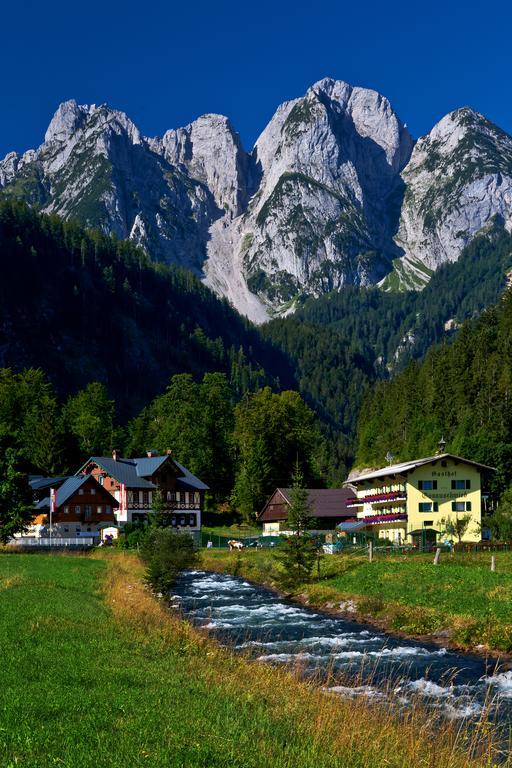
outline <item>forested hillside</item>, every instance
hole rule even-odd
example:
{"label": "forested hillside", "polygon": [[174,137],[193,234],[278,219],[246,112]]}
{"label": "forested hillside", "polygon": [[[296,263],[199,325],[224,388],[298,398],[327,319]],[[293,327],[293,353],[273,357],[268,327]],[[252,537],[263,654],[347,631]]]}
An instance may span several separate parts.
{"label": "forested hillside", "polygon": [[293,386],[293,378],[286,357],[260,336],[259,332],[224,300],[220,300],[189,272],[151,262],[144,252],[129,242],[117,240],[53,216],[41,215],[21,202],[0,200],[0,366],[16,369],[43,368],[61,397],[81,388],[90,381],[103,381],[116,401],[121,415],[133,415],[166,386],[172,374],[186,371],[198,376],[207,371],[225,371],[238,395],[266,384]]}
{"label": "forested hillside", "polygon": [[32,368],[42,368],[61,403],[93,381],[105,384],[108,397],[116,402],[116,425],[122,425],[148,407],[152,399],[161,395],[174,374],[190,374],[196,383],[207,372],[225,373],[233,402],[269,384],[276,393],[284,389],[297,390],[318,416],[323,438],[317,441],[316,462],[327,483],[343,481],[355,455],[355,431],[362,400],[374,383],[402,370],[409,360],[422,357],[433,342],[453,339],[459,322],[477,315],[503,292],[511,262],[512,238],[498,223],[473,241],[458,262],[440,268],[423,292],[388,293],[373,289],[346,288],[317,300],[309,300],[293,316],[275,321],[257,329],[186,271],[154,263],[135,245],[34,211],[21,202],[0,200],[0,256],[3,277],[0,283],[0,366],[19,372]]}
{"label": "forested hillside", "polygon": [[498,304],[486,310],[478,319],[466,323],[458,332],[453,344],[443,344],[431,349],[422,362],[413,361],[398,375],[389,381],[378,383],[364,400],[359,419],[357,465],[381,465],[389,449],[397,460],[434,454],[439,439],[443,434],[447,442],[447,450],[482,462],[499,469],[494,481],[495,490],[502,491],[512,480],[512,291],[508,290]]}
{"label": "forested hillside", "polygon": [[206,373],[199,382],[189,374],[179,374],[172,377],[167,388],[129,423],[120,423],[115,404],[102,383],[92,382],[63,401],[59,401],[51,384],[41,370],[28,369],[17,374],[8,369],[0,369],[0,458],[9,455],[24,472],[57,475],[74,473],[90,455],[108,455],[115,446],[126,456],[143,455],[149,447],[164,452],[170,448],[174,457],[209,485],[208,510],[238,511],[245,519],[251,520],[277,485],[288,485],[297,461],[307,481],[316,487],[326,480],[322,464],[323,444],[316,416],[296,392],[288,390],[277,393],[266,387],[239,398],[223,372]]}
{"label": "forested hillside", "polygon": [[379,290],[348,287],[315,300],[309,300],[293,316],[273,321],[262,328],[262,334],[289,355],[300,391],[307,401],[318,410],[327,426],[334,453],[333,463],[340,467],[351,463],[354,445],[352,440],[364,394],[375,381],[388,378],[405,367],[410,360],[422,358],[431,345],[442,340],[451,341],[458,326],[466,319],[477,316],[486,307],[495,302],[505,289],[506,275],[512,267],[512,237],[497,222],[488,231],[475,239],[465,250],[458,262],[440,267],[423,291],[394,293]]}

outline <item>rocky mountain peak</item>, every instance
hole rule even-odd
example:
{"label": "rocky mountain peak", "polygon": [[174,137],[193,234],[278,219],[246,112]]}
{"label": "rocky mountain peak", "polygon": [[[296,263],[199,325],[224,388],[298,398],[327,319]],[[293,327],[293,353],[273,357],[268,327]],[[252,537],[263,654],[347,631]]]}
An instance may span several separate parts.
{"label": "rocky mountain peak", "polygon": [[41,208],[138,242],[155,258],[193,269],[218,293],[227,297],[242,313],[259,322],[276,313],[292,312],[300,297],[340,289],[346,284],[364,285],[384,282],[385,287],[422,287],[440,263],[457,259],[465,245],[492,221],[512,228],[512,138],[469,106],[450,112],[416,143],[390,103],[378,92],[329,77],[312,84],[303,96],[281,103],[249,154],[227,116],[206,113],[184,127],[168,130],[162,137],[145,138],[127,115],[104,104],[86,106],[69,99],[58,107],[41,146],[22,155],[10,152],[0,164],[0,190],[3,195],[20,196]]}
{"label": "rocky mountain peak", "polygon": [[62,102],[57,109],[49,125],[45,135],[45,142],[48,143],[54,141],[63,142],[69,139],[77,130],[83,126],[89,113],[89,107],[78,105],[75,99]]}

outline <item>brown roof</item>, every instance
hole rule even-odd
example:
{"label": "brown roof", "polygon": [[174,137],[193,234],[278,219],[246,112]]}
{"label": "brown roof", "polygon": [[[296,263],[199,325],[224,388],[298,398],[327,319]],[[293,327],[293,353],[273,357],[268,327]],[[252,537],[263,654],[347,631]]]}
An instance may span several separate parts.
{"label": "brown roof", "polygon": [[[338,489],[308,489],[309,500],[312,516],[317,519],[330,518],[353,517],[355,512],[347,507],[347,501],[354,496],[353,490],[346,488]],[[290,502],[291,488],[278,488],[267,502],[257,518],[262,522],[282,520],[287,519],[287,507]]]}

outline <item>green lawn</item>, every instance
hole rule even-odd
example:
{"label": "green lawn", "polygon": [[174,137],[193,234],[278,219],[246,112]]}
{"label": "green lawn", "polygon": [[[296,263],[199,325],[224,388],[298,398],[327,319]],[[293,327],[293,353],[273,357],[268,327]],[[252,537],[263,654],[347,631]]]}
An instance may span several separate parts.
{"label": "green lawn", "polygon": [[[314,578],[312,583],[295,587],[297,593],[307,594],[314,604],[336,606],[342,601],[352,600],[360,618],[372,617],[382,620],[392,629],[411,634],[435,633],[441,631],[449,632],[454,642],[467,648],[482,644],[494,650],[512,652],[512,552],[496,553],[497,570],[493,573],[490,569],[491,554],[487,553],[476,554],[458,553],[452,557],[447,553],[442,554],[439,566],[432,565],[433,555],[376,555],[373,562],[369,563],[367,557],[345,554],[326,556],[322,559],[320,579]],[[215,569],[237,571],[242,575],[256,580],[278,583],[279,571],[272,552],[246,552],[237,560],[233,553],[213,552],[203,553],[204,565]]]}
{"label": "green lawn", "polygon": [[[396,717],[381,705],[358,701],[338,701],[293,678],[288,672],[245,661],[202,637],[155,600],[142,586],[140,562],[133,556],[110,552],[101,559],[75,556],[0,554],[0,640],[2,651],[0,698],[0,762],[1,768],[63,766],[70,768],[136,767],[140,766],[198,768],[380,768],[384,766],[428,768],[432,756],[413,735],[428,728],[421,712],[413,712],[407,722],[398,724]],[[488,764],[470,761],[450,743],[456,732],[436,733],[436,768]]]}

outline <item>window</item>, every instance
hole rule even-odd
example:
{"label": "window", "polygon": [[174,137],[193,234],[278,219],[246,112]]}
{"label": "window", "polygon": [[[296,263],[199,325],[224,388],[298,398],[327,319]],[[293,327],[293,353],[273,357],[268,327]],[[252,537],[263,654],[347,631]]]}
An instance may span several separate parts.
{"label": "window", "polygon": [[437,480],[420,480],[418,483],[418,489],[421,490],[426,491],[437,490]]}
{"label": "window", "polygon": [[81,509],[80,505],[76,505],[75,508],[75,512],[78,516],[80,514],[81,510]]}
{"label": "window", "polygon": [[78,492],[79,494],[80,495],[84,495],[84,489],[82,488],[80,488]]}
{"label": "window", "polygon": [[189,523],[188,521],[189,526],[194,527],[196,526],[196,515],[194,514],[190,514],[189,516],[188,514]]}
{"label": "window", "polygon": [[429,520],[425,520],[424,522],[423,520],[423,524],[426,528],[426,526],[433,526],[433,521]]}
{"label": "window", "polygon": [[92,506],[90,505],[85,505],[84,510],[84,515],[86,520],[90,520],[92,516]]}
{"label": "window", "polygon": [[451,489],[454,490],[469,490],[471,486],[471,482],[470,480],[466,480],[460,479],[462,480],[452,480],[451,483]]}
{"label": "window", "polygon": [[95,488],[91,488],[90,491],[91,495],[95,495],[96,494],[96,490]]}
{"label": "window", "polygon": [[199,504],[200,502],[200,493],[198,492],[197,491],[194,495],[194,500],[196,504]]}
{"label": "window", "polygon": [[98,478],[99,483],[102,487],[104,485],[104,481],[105,479],[103,475],[100,475]]}
{"label": "window", "polygon": [[68,533],[69,532],[69,528],[67,527],[65,527],[64,530],[65,533]]}
{"label": "window", "polygon": [[438,510],[438,502],[420,502],[419,505],[419,512],[425,513],[426,512],[437,512]]}
{"label": "window", "polygon": [[452,502],[452,511],[455,512],[460,512],[471,511],[472,507],[472,506],[471,502]]}
{"label": "window", "polygon": [[97,509],[97,514],[100,515],[102,514],[102,506],[98,506]]}
{"label": "window", "polygon": [[148,491],[143,491],[143,504],[147,505],[149,502],[149,495]]}
{"label": "window", "polygon": [[63,510],[64,514],[68,514],[69,512],[69,506],[64,506]]}
{"label": "window", "polygon": [[112,510],[112,507],[109,505],[107,505],[105,509],[106,514],[111,514]]}
{"label": "window", "polygon": [[176,499],[176,493],[172,491],[167,491],[167,500],[170,501],[175,501]]}
{"label": "window", "polygon": [[179,520],[179,525],[182,526],[186,525],[186,520],[185,516],[181,516]]}

